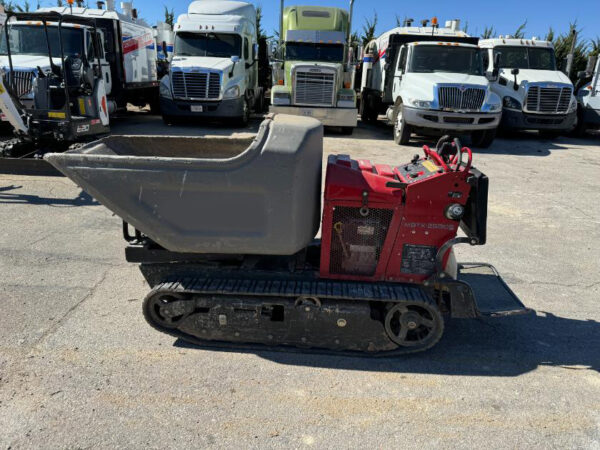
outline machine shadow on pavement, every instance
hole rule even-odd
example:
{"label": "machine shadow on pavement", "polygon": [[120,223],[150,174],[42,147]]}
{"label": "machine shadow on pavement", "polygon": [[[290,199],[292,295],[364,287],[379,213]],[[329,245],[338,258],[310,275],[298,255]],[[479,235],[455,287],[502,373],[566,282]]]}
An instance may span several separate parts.
{"label": "machine shadow on pavement", "polygon": [[568,151],[574,145],[584,145],[593,144],[590,139],[576,139],[568,137],[561,137],[553,139],[541,139],[537,133],[531,132],[520,132],[498,137],[489,148],[485,149],[473,148],[474,152],[485,154],[521,156],[530,156],[545,157],[549,156],[556,151]]}
{"label": "machine shadow on pavement", "polygon": [[77,197],[69,199],[60,198],[42,197],[35,195],[22,194],[9,192],[10,191],[14,191],[22,188],[22,186],[9,185],[11,186],[0,187],[0,204],[20,204],[45,205],[55,207],[67,207],[90,206],[96,206],[101,204],[87,193],[82,190]]}
{"label": "machine shadow on pavement", "polygon": [[174,346],[216,351],[227,351],[243,353],[254,353],[260,357],[280,364],[334,369],[415,374],[430,374],[467,376],[514,377],[534,370],[541,366],[563,367],[567,369],[600,371],[600,321],[563,318],[549,313],[538,313],[537,315],[517,316],[496,321],[498,319],[462,320],[451,320],[446,323],[445,335],[437,346],[427,352],[399,357],[376,358],[372,357],[327,355],[282,348],[275,350],[220,349],[211,347],[194,346],[181,340],[175,341]]}

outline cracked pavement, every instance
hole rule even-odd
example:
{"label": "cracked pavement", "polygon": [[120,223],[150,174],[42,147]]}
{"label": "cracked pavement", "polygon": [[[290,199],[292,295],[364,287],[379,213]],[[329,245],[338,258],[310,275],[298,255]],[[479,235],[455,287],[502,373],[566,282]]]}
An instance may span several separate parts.
{"label": "cracked pavement", "polygon": [[[498,139],[489,150],[475,152],[475,165],[490,177],[488,243],[482,247],[457,247],[458,261],[484,261],[495,265],[514,292],[537,313],[533,316],[449,322],[442,342],[426,353],[391,360],[270,352],[230,352],[193,348],[149,328],[141,315],[141,300],[149,290],[136,267],[125,262],[120,220],[64,178],[0,176],[0,448],[218,447],[271,448],[296,447],[403,447],[600,448],[600,260],[596,243],[600,242],[600,134],[581,141],[563,137],[551,142],[528,133],[509,139]],[[397,147],[385,126],[361,126],[350,139],[330,132],[325,137],[325,153],[343,153],[389,165],[409,160],[420,146]],[[243,134],[256,130],[258,120],[247,130],[185,127],[165,128],[157,117],[133,115],[116,124],[114,133]]]}

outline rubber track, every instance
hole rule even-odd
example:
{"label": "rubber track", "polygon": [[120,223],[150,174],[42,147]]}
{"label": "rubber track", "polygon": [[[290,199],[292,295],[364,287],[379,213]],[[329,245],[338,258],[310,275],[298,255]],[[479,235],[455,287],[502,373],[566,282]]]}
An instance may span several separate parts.
{"label": "rubber track", "polygon": [[[438,310],[437,303],[419,287],[405,284],[342,282],[327,280],[304,281],[284,280],[217,279],[211,278],[187,278],[179,281],[167,282],[156,285],[148,294],[144,300],[144,306],[150,298],[159,293],[194,295],[245,295],[267,297],[316,297],[333,300],[380,301],[398,303],[403,301],[418,302]],[[381,358],[398,356],[422,352],[434,346],[444,334],[444,319],[440,321],[440,330],[438,338],[430,342],[427,346],[418,348],[412,347],[398,348],[394,350],[378,352],[339,351],[310,347],[305,348],[292,346],[257,344],[244,344],[200,339],[172,328],[163,327],[152,320],[143,307],[144,316],[149,324],[158,331],[198,346],[236,351],[254,351],[303,353],[346,356],[355,356]]]}

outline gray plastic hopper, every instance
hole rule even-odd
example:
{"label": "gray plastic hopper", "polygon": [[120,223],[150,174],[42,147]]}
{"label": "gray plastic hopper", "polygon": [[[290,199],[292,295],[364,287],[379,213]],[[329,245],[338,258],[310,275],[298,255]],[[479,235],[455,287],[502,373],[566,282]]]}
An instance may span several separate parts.
{"label": "gray plastic hopper", "polygon": [[310,243],[318,231],[320,212],[323,129],[321,123],[315,119],[276,114],[263,121],[255,139],[149,136],[111,136],[71,151],[46,155],[45,159],[105,206],[167,250],[188,253],[248,254],[292,255]]}

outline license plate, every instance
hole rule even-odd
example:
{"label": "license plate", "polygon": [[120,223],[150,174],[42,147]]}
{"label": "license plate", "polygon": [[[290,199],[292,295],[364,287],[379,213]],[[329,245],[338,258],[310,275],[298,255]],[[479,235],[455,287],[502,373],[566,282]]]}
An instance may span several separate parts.
{"label": "license plate", "polygon": [[306,116],[313,116],[313,111],[309,109],[304,109],[302,110],[301,111],[301,115]]}
{"label": "license plate", "polygon": [[191,105],[191,112],[203,112],[203,106],[201,105]]}

